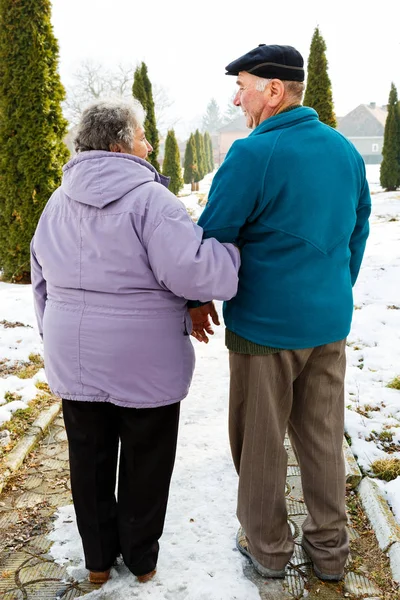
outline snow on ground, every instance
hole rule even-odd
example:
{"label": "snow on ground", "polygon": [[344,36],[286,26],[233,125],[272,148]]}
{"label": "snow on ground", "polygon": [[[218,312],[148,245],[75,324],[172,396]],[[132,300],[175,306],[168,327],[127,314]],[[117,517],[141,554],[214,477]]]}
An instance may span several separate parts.
{"label": "snow on ground", "polygon": [[[0,365],[8,366],[17,361],[28,361],[30,354],[42,354],[42,344],[36,328],[36,321],[32,301],[32,293],[31,286],[0,283]],[[30,401],[35,398],[39,391],[34,383],[47,381],[42,368],[33,378],[22,379],[12,375],[0,379],[0,426],[9,420],[14,412],[19,409],[26,409]],[[20,325],[15,327],[6,326],[17,321]],[[18,396],[15,400],[9,399]]]}
{"label": "snow on ground", "polygon": [[[235,537],[238,525],[235,515],[236,505],[237,479],[231,460],[227,429],[227,414],[229,377],[227,352],[224,346],[223,332],[221,326],[207,347],[196,342],[197,366],[190,394],[183,402],[176,465],[173,477],[164,534],[162,538],[157,574],[154,580],[144,585],[138,584],[136,578],[123,566],[113,569],[112,578],[100,591],[89,594],[87,598],[127,600],[139,597],[155,600],[210,600],[259,599],[257,588],[244,577],[242,570],[243,558],[235,548]],[[55,541],[51,551],[57,561],[73,560],[77,565],[69,569],[70,574],[78,579],[88,577],[82,562],[81,544],[76,530],[74,514],[72,507],[62,507],[50,538]]]}
{"label": "snow on ground", "polygon": [[[207,174],[201,182],[199,182],[199,192],[191,192],[191,185],[189,184],[184,186],[183,190],[180,194],[179,198],[185,205],[189,213],[194,220],[197,221],[201,214],[203,210],[205,202],[207,199],[208,193],[211,186],[212,180],[215,173],[215,172]],[[200,197],[204,199],[203,206],[199,205],[199,201]]]}
{"label": "snow on ground", "polygon": [[[400,375],[399,349],[400,350],[400,192],[384,193],[379,185],[379,165],[366,166],[372,197],[371,232],[359,278],[354,290],[355,309],[351,333],[348,338],[348,364],[346,380],[346,429],[352,441],[352,449],[361,467],[368,472],[374,460],[390,456],[400,458],[400,391],[386,387],[393,378]],[[396,481],[381,484],[400,524],[400,477]]]}

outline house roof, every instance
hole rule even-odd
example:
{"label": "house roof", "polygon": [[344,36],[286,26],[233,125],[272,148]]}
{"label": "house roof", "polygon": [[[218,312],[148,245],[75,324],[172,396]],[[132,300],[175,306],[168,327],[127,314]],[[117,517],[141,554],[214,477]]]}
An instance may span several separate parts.
{"label": "house roof", "polygon": [[374,103],[368,104],[361,104],[345,116],[338,119],[338,123],[337,130],[347,137],[383,137],[385,124],[387,116],[387,111],[386,107],[379,107]]}
{"label": "house roof", "polygon": [[[387,116],[387,108],[378,106],[374,103],[368,104],[361,104],[346,115],[337,119],[338,122],[337,129],[347,137],[378,137],[383,136],[385,124]],[[241,115],[236,118],[226,125],[219,129],[219,133],[232,132],[248,132],[244,115]]]}
{"label": "house roof", "polygon": [[247,127],[246,126],[246,120],[244,116],[245,115],[241,115],[236,118],[226,125],[219,129],[219,133],[231,132],[238,131],[242,132],[246,131],[248,132],[249,131]]}

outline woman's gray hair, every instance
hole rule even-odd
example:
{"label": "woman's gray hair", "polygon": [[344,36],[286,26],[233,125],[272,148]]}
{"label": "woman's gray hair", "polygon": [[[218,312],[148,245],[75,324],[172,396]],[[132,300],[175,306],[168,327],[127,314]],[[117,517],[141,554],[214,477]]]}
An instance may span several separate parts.
{"label": "woman's gray hair", "polygon": [[82,114],[74,142],[75,149],[77,153],[85,151],[98,150],[110,151],[111,144],[120,144],[127,149],[132,149],[135,133],[138,127],[143,127],[145,117],[145,113],[143,108],[139,101],[135,99],[118,99],[108,99],[96,101],[87,107]]}

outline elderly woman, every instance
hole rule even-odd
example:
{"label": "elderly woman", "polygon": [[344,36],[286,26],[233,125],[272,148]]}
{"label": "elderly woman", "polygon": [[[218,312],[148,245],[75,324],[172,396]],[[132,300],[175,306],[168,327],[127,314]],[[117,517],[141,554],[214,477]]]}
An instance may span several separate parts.
{"label": "elderly woman", "polygon": [[[143,582],[154,576],[164,523],[169,487],[175,458],[180,402],[188,393],[194,367],[194,352],[190,341],[191,323],[187,308],[187,300],[229,299],[237,293],[239,252],[233,245],[219,243],[214,239],[202,240],[202,229],[191,221],[182,203],[166,189],[167,182],[145,159],[151,149],[143,130],[144,115],[139,103],[122,101],[102,101],[91,105],[83,113],[75,141],[77,154],[64,168],[62,184],[53,194],[43,212],[32,242],[32,280],[39,330],[43,337],[46,375],[52,392],[61,398],[69,446],[72,493],[89,576],[92,582],[104,583],[116,558],[121,553],[128,568]],[[120,446],[118,500],[115,495],[119,442]]]}

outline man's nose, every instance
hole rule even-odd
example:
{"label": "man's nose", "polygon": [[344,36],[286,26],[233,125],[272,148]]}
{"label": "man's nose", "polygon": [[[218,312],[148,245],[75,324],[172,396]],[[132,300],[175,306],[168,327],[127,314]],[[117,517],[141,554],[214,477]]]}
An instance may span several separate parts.
{"label": "man's nose", "polygon": [[146,140],[146,144],[148,152],[151,153],[153,150],[153,148],[150,143]]}
{"label": "man's nose", "polygon": [[233,100],[233,104],[236,106],[240,106],[240,92],[238,91],[235,96]]}

